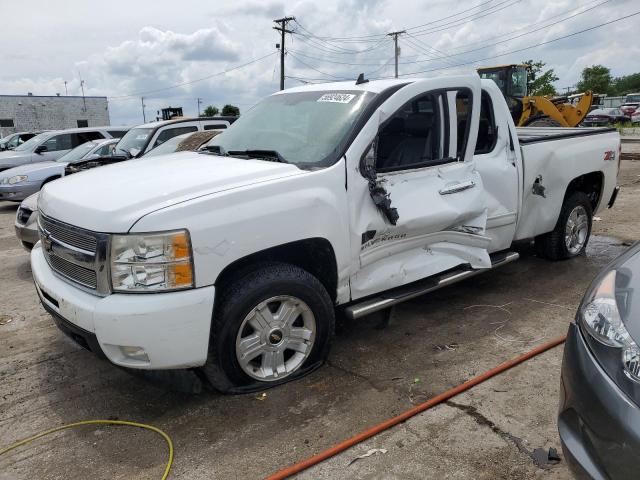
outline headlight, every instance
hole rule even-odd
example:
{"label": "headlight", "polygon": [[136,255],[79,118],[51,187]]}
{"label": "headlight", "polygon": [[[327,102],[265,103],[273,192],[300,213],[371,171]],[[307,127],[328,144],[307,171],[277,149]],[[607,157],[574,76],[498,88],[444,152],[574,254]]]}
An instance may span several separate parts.
{"label": "headlight", "polygon": [[621,319],[615,295],[616,291],[616,271],[612,270],[603,277],[590,296],[589,300],[582,309],[578,317],[585,332],[592,338],[612,349],[616,350],[621,359],[622,367],[626,376],[632,380],[640,383],[640,349],[630,335]]}
{"label": "headlight", "polygon": [[9,178],[7,183],[11,185],[21,182],[26,181],[28,178],[28,176],[24,175],[17,175]]}
{"label": "headlight", "polygon": [[121,292],[154,292],[176,290],[194,287],[193,259],[190,240],[188,231],[182,230],[164,233],[117,235],[113,235],[111,246],[111,280],[113,290]]}

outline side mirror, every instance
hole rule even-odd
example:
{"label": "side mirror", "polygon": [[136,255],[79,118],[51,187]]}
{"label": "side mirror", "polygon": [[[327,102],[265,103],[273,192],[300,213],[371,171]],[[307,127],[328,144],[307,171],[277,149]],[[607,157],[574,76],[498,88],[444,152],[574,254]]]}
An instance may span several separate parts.
{"label": "side mirror", "polygon": [[39,145],[34,151],[34,153],[39,154],[40,154],[44,153],[48,151],[48,149],[46,145]]}

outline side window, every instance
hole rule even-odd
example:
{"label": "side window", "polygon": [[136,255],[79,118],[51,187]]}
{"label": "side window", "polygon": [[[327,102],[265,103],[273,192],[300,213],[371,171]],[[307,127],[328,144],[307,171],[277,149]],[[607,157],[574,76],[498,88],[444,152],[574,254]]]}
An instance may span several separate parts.
{"label": "side window", "polygon": [[153,146],[157,146],[174,137],[180,135],[196,131],[198,130],[197,126],[193,125],[193,126],[178,127],[172,128],[168,128],[162,131],[158,136]]}
{"label": "side window", "polygon": [[446,125],[446,118],[443,114],[444,105],[441,93],[436,93],[425,95],[412,100],[406,104],[386,122],[379,133],[376,152],[376,170],[380,172],[416,168],[432,165],[442,164],[445,156],[443,139]]}
{"label": "side window", "polygon": [[49,152],[53,151],[70,150],[73,146],[73,140],[74,134],[64,134],[60,135],[57,135],[47,140],[44,144]]}
{"label": "side window", "polygon": [[100,140],[105,137],[99,132],[95,131],[88,131],[86,132],[80,132],[73,135],[74,147],[93,140]]}
{"label": "side window", "polygon": [[497,129],[493,107],[490,95],[484,90],[481,97],[481,103],[478,135],[476,145],[475,154],[485,154],[491,152],[494,148],[497,142]]}
{"label": "side window", "polygon": [[227,127],[227,125],[223,124],[212,124],[208,125],[205,125],[204,128],[205,132],[207,130],[217,130],[226,129]]}

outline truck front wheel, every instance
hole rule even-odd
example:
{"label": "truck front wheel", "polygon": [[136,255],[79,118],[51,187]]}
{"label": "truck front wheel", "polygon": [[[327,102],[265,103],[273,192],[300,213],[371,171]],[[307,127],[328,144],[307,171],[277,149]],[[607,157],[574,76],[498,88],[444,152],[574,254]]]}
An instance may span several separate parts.
{"label": "truck front wheel", "polygon": [[220,286],[221,294],[216,303],[213,319],[208,362],[202,370],[214,388],[230,393],[256,391],[271,387],[302,376],[320,366],[327,357],[335,326],[334,308],[327,291],[317,278],[306,271],[293,265],[278,263],[269,263],[245,274],[236,276],[228,286]]}
{"label": "truck front wheel", "polygon": [[535,244],[538,255],[551,260],[558,260],[571,258],[581,254],[586,248],[591,232],[593,214],[590,200],[584,192],[574,192],[564,202],[556,225],[553,231],[539,236],[535,238]]}

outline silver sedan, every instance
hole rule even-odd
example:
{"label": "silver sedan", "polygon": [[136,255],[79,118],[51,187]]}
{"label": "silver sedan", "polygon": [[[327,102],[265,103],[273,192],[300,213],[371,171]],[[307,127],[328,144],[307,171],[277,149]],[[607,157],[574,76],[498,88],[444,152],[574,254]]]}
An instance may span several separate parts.
{"label": "silver sedan", "polygon": [[0,173],[0,200],[15,201],[21,201],[34,193],[39,191],[45,183],[64,176],[65,167],[70,163],[112,154],[115,145],[120,139],[105,139],[87,142],[73,149],[55,161],[42,162],[27,164],[5,170]]}

